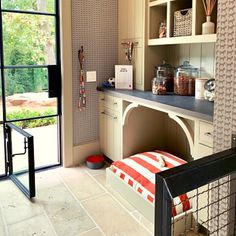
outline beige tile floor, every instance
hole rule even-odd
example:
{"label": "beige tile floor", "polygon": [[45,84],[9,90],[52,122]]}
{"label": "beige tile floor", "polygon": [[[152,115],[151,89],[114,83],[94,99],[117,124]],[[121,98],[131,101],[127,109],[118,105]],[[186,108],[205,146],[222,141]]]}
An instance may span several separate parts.
{"label": "beige tile floor", "polygon": [[75,168],[59,168],[37,173],[36,176],[37,196],[30,202],[10,180],[4,180],[0,181],[0,236],[52,236],[56,235],[61,236],[73,236],[77,235],[90,236],[100,236],[104,235],[113,236],[133,236],[148,236],[153,235],[153,225],[144,218],[127,202],[111,190],[105,187],[105,169],[99,170],[90,170],[83,166]]}
{"label": "beige tile floor", "polygon": [[105,187],[105,169],[99,170],[91,170],[83,166],[75,168],[59,168],[47,171],[36,173],[37,196],[31,202],[24,196],[10,180],[6,180],[0,181],[0,236],[52,236],[56,235],[61,236],[74,236],[78,235],[89,236],[133,236],[148,236],[153,235],[153,224],[147,220],[131,205],[120,196],[112,190]]}

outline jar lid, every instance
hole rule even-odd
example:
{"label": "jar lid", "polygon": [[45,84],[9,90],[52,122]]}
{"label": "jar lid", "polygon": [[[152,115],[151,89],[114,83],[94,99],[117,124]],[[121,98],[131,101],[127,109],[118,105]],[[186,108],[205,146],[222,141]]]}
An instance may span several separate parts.
{"label": "jar lid", "polygon": [[160,65],[155,66],[156,69],[159,70],[173,69],[172,65],[165,62],[167,61],[163,60],[163,63]]}
{"label": "jar lid", "polygon": [[192,66],[189,62],[190,61],[184,61],[182,65],[181,65],[176,69],[179,71],[184,70],[197,71],[195,72],[199,71],[199,69]]}

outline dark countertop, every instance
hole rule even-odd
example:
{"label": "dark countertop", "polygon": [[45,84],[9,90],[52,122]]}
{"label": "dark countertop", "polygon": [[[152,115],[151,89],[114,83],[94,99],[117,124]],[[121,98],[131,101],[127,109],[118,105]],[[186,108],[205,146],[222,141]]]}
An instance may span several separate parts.
{"label": "dark countertop", "polygon": [[135,101],[144,103],[164,109],[166,109],[178,113],[185,115],[195,117],[204,120],[212,122],[213,121],[214,103],[206,100],[195,99],[195,96],[180,96],[171,94],[165,95],[153,95],[151,91],[126,90],[121,90],[110,88],[104,88],[98,87],[98,91],[106,92],[121,98],[130,100],[135,99]]}

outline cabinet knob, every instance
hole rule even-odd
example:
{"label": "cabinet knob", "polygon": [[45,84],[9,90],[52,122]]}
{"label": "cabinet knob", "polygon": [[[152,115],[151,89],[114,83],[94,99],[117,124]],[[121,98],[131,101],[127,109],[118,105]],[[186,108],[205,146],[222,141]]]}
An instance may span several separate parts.
{"label": "cabinet knob", "polygon": [[114,105],[118,105],[118,103],[116,102],[114,102]]}
{"label": "cabinet knob", "polygon": [[208,132],[204,133],[204,135],[211,138],[213,135],[211,132]]}

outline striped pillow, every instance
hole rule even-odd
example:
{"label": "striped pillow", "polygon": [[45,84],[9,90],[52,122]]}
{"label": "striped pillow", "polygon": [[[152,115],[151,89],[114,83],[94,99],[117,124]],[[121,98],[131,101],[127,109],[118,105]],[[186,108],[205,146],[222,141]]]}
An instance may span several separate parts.
{"label": "striped pillow", "polygon": [[[154,203],[155,189],[155,173],[156,173],[178,166],[186,163],[187,162],[169,153],[157,150],[153,152],[148,152],[137,154],[123,160],[114,162],[111,166],[112,171],[122,179],[128,184],[136,191],[140,193],[143,197],[152,203]],[[176,207],[173,207],[173,216],[190,209],[190,203],[186,194],[184,194],[174,199],[173,203]]]}

